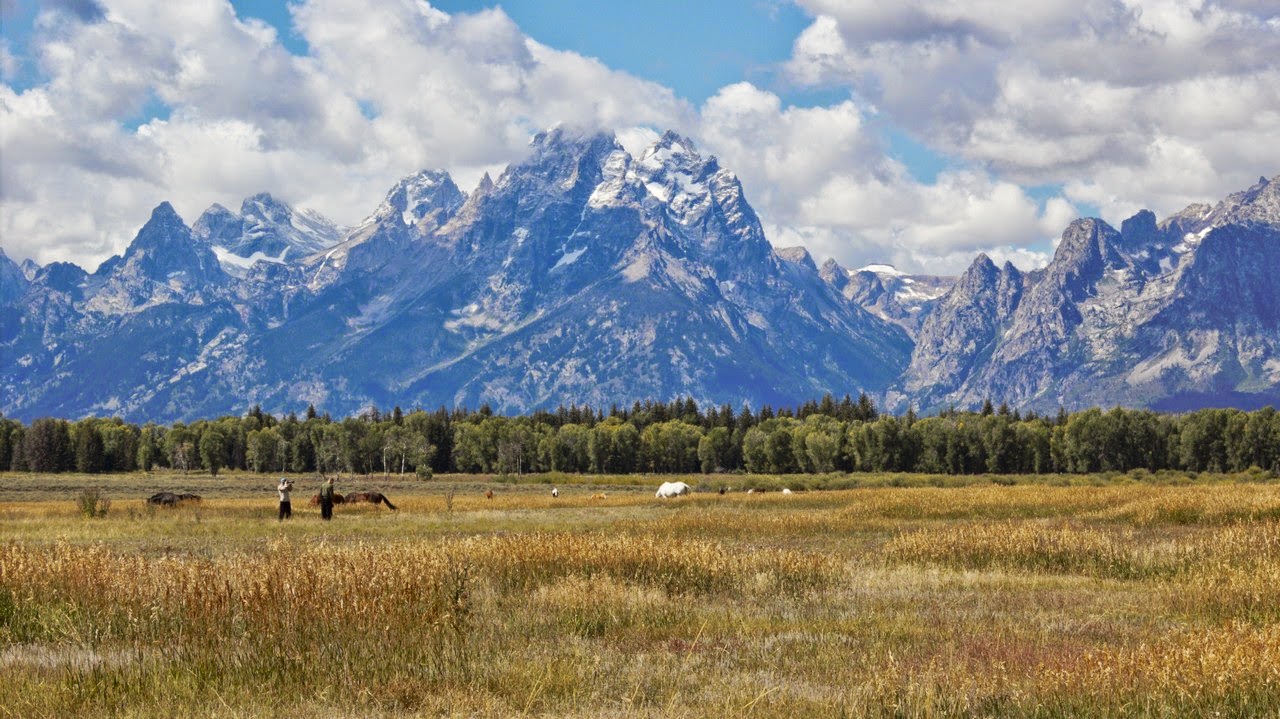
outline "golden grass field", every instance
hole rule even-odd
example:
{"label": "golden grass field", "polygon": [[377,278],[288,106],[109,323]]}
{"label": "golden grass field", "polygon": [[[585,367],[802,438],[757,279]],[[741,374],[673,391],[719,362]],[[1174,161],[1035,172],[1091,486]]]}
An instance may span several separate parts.
{"label": "golden grass field", "polygon": [[[1120,477],[951,481],[919,477],[861,478],[851,484],[909,486],[759,494],[702,492],[673,500],[654,499],[658,477],[557,478],[558,500],[538,478],[503,484],[484,477],[443,477],[427,482],[358,478],[341,481],[338,488],[384,491],[399,508],[339,506],[330,524],[305,503],[318,482],[299,478],[292,521],[277,523],[273,475],[108,477],[7,474],[0,484],[0,717],[241,717],[560,716],[573,717],[855,717],[1280,716],[1280,483],[1208,478],[1137,482]],[[170,509],[149,508],[141,499],[160,489],[200,492],[204,502]],[[77,510],[76,495],[93,485],[112,500],[105,517],[86,518]],[[789,478],[689,477],[691,485],[788,484]]]}

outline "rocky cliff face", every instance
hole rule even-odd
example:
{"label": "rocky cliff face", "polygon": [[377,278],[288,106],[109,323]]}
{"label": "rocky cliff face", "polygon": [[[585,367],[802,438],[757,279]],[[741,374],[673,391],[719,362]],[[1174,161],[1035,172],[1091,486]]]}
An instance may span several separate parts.
{"label": "rocky cliff face", "polygon": [[195,242],[190,229],[167,202],[158,206],[122,257],[109,259],[93,274],[85,311],[106,315],[135,311],[166,303],[204,304],[220,294],[230,279],[211,250]]}
{"label": "rocky cliff face", "polygon": [[945,403],[969,378],[972,371],[987,363],[1020,304],[1025,286],[1024,275],[1009,263],[999,268],[985,255],[980,255],[970,267],[939,300],[922,322],[915,349],[894,403],[904,401],[930,407]]}
{"label": "rocky cliff face", "polygon": [[[987,398],[1038,409],[1118,404],[1185,408],[1206,405],[1254,405],[1280,399],[1280,364],[1277,360],[1280,278],[1280,188],[1266,180],[1213,206],[1194,205],[1160,223],[1146,210],[1125,221],[1118,231],[1098,219],[1077,220],[1066,231],[1051,264],[1028,284],[1011,315],[982,313],[992,319],[970,335],[958,316],[982,302],[961,297],[965,290],[958,285],[926,324],[951,331],[921,333],[910,367],[895,397],[917,397],[926,408],[953,402],[960,406],[975,406]],[[957,355],[955,336],[989,339],[989,351],[969,364]]]}
{"label": "rocky cliff face", "polygon": [[373,214],[334,245],[295,259],[278,233],[245,231],[251,215],[280,228],[290,214],[251,197],[238,215],[216,207],[203,214],[194,233],[164,204],[122,258],[62,285],[35,282],[12,307],[26,306],[9,347],[26,359],[3,370],[10,392],[0,402],[8,415],[118,413],[137,418],[167,420],[236,412],[255,402],[274,410],[297,409],[312,401],[338,414],[373,405],[491,404],[501,410],[525,410],[576,401],[597,404],[686,395],[705,402],[797,403],[826,392],[878,392],[903,370],[911,344],[905,333],[846,300],[808,262],[791,262],[772,251],[736,177],[670,132],[636,159],[609,134],[582,134],[560,129],[538,135],[529,159],[464,196],[445,172],[423,172],[399,182]]}

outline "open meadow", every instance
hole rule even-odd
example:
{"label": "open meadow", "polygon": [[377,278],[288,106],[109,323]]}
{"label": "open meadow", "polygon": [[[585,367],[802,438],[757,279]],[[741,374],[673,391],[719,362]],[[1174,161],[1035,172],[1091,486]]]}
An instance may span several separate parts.
{"label": "open meadow", "polygon": [[[545,716],[596,717],[1280,716],[1280,483],[1266,476],[1125,475],[991,478],[864,475],[786,477],[696,476],[683,478],[701,491],[662,501],[653,492],[664,477],[526,477],[514,483],[485,476],[447,476],[428,481],[360,477],[341,480],[338,488],[384,491],[397,507],[340,505],[329,524],[306,502],[319,482],[298,477],[292,521],[278,522],[272,475],[1,475],[0,482],[0,717]],[[150,507],[143,498],[159,490],[199,493],[204,501],[173,508]],[[87,516],[77,502],[86,488],[99,488],[110,502],[102,516]],[[797,490],[746,494],[745,485]]]}

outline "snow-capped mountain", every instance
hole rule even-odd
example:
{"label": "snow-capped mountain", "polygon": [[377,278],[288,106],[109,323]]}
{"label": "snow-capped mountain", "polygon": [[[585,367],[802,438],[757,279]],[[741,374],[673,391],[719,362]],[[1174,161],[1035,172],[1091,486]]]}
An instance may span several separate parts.
{"label": "snow-capped mountain", "polygon": [[673,132],[633,157],[610,135],[559,128],[534,137],[529,158],[464,194],[445,171],[425,170],[398,181],[365,221],[348,231],[260,194],[245,200],[237,214],[215,205],[189,227],[166,202],[159,205],[126,251],[90,273],[68,263],[17,265],[0,251],[0,413],[21,418],[112,414],[163,421],[241,412],[254,403],[276,412],[300,409],[310,402],[339,415],[377,406],[493,405],[499,411],[519,411],[573,402],[597,405],[690,395],[702,403],[796,404],[823,394],[869,392],[895,408],[974,407],[987,398],[1037,410],[1118,404],[1175,408],[1280,402],[1280,184],[1265,180],[1212,206],[1195,205],[1161,222],[1144,210],[1114,229],[1097,218],[1072,222],[1048,267],[1027,274],[980,255],[961,278],[904,274],[884,264],[848,271],[831,260],[819,267],[804,248],[772,249],[737,177]]}
{"label": "snow-capped mountain", "polygon": [[201,215],[191,229],[192,235],[198,242],[212,248],[225,272],[243,277],[254,263],[260,261],[284,264],[329,248],[340,240],[345,231],[317,212],[305,209],[295,210],[264,192],[243,200],[239,214],[215,203]]}
{"label": "snow-capped mountain", "polygon": [[926,317],[930,314],[937,301],[956,281],[955,277],[903,273],[891,265],[874,264],[855,270],[847,270],[830,258],[819,271],[823,279],[834,285],[844,296],[880,318],[899,325],[914,339]]}
{"label": "snow-capped mountain", "polygon": [[[298,409],[311,402],[339,414],[369,406],[488,403],[511,412],[566,402],[625,403],[641,398],[691,396],[703,402],[795,403],[828,392],[879,392],[905,368],[911,343],[905,332],[849,302],[821,278],[812,261],[793,263],[773,252],[736,176],[671,132],[635,158],[609,134],[584,134],[558,128],[535,137],[530,157],[464,196],[445,172],[423,172],[400,181],[371,216],[334,245],[295,259],[275,246],[251,244],[271,234],[246,231],[250,216],[286,223],[266,202],[247,202],[238,215],[214,207],[190,230],[163,204],[122,258],[110,260],[93,275],[35,279],[12,304],[18,325],[5,314],[5,350],[20,359],[4,365],[0,411],[16,417],[108,413],[163,421],[236,412],[255,402],[274,410]],[[214,248],[267,260],[250,265],[219,263]]]}
{"label": "snow-capped mountain", "polygon": [[1208,405],[1254,405],[1280,401],[1280,250],[1280,186],[1263,178],[1256,185],[1213,206],[1194,205],[1160,223],[1146,210],[1123,222],[1120,232],[1098,219],[1076,220],[1066,231],[1050,265],[1019,282],[1010,266],[999,273],[981,256],[925,322],[904,379],[890,396],[899,403],[911,400],[926,408],[945,405],[974,406],[988,398],[1039,409],[1116,404],[1178,408]]}
{"label": "snow-capped mountain", "polygon": [[[635,160],[608,134],[582,135],[557,129],[535,137],[531,158],[477,189],[461,205],[447,176],[436,177],[422,196],[430,223],[406,224],[394,189],[385,205],[322,262],[321,276],[348,251],[342,273],[317,284],[310,311],[293,319],[288,327],[263,339],[266,355],[305,346],[296,359],[317,399],[329,406],[331,388],[361,379],[365,388],[358,404],[417,401],[427,405],[489,402],[499,409],[515,410],[574,401],[602,404],[651,396],[691,395],[704,401],[774,401],[811,395],[821,387],[871,388],[888,383],[906,360],[908,338],[838,298],[813,274],[797,277],[772,252],[735,176],[695,153],[690,142],[669,134]],[[358,249],[366,258],[359,266],[377,271],[351,271]],[[276,390],[282,401],[296,390],[282,383]]]}

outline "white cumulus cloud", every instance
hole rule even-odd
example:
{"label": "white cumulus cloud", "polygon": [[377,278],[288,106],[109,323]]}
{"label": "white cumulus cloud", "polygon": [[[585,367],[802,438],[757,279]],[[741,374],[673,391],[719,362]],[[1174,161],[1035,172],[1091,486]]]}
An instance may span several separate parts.
{"label": "white cumulus cloud", "polygon": [[[265,190],[297,205],[315,208],[346,224],[360,220],[399,177],[427,167],[450,169],[465,187],[483,172],[521,157],[534,131],[564,121],[597,128],[648,124],[689,129],[694,111],[667,88],[610,69],[594,59],[549,48],[530,39],[500,10],[450,16],[414,0],[368,3],[351,0],[309,0],[293,7],[296,27],[311,49],[307,56],[293,56],[281,45],[275,29],[259,20],[238,18],[227,0],[195,0],[159,4],[145,0],[106,0],[99,4],[52,5],[39,16],[31,43],[44,80],[24,91],[0,83],[0,235],[9,256],[39,261],[70,260],[90,267],[125,248],[154,205],[169,199],[189,223],[214,201],[234,208],[244,196]],[[148,118],[156,105],[168,110]]]}
{"label": "white cumulus cloud", "polygon": [[1238,190],[1280,166],[1280,53],[1280,4],[1251,0],[1048,0],[1014,4],[999,0],[904,0],[890,4],[865,0],[799,0],[817,17],[796,41],[788,68],[792,78],[806,85],[847,87],[926,144],[971,161],[1019,184],[1064,184],[1072,201],[1097,204],[1112,221],[1144,206],[1164,214]]}
{"label": "white cumulus cloud", "polygon": [[708,148],[742,178],[749,202],[758,207],[774,245],[805,244],[819,260],[830,256],[850,267],[886,261],[905,269],[943,273],[962,271],[979,251],[1004,255],[1026,268],[1047,262],[1043,249],[1012,250],[1018,246],[1046,247],[1048,239],[1063,229],[1045,226],[1061,219],[1062,199],[1044,209],[1020,187],[979,171],[944,171],[932,185],[916,181],[902,164],[886,156],[881,136],[868,126],[866,114],[851,100],[827,107],[808,108],[785,106],[777,95],[743,82],[723,88],[705,103],[701,112],[701,135]]}
{"label": "white cumulus cloud", "polygon": [[[697,107],[660,85],[530,38],[500,9],[448,15],[422,0],[303,0],[289,7],[307,55],[290,54],[273,26],[237,15],[227,0],[156,3],[149,0],[68,0],[44,5],[24,58],[0,43],[0,235],[10,257],[72,261],[90,267],[124,248],[155,205],[169,199],[189,223],[214,201],[235,208],[243,197],[263,190],[351,225],[362,218],[398,178],[422,168],[446,168],[466,190],[482,175],[524,157],[531,134],[559,123],[614,130],[633,152],[668,127],[688,134],[740,176],[775,245],[806,244],[819,260],[832,256],[848,266],[887,261],[913,271],[960,272],[978,251],[1028,267],[1044,263],[1054,238],[1086,203],[1114,221],[1145,205],[1165,214],[1193,201],[1212,200],[1280,167],[1280,105],[1277,100],[1280,19],[1271,3],[1244,0],[1047,0],[1035,3],[934,0],[798,0],[815,18],[795,42],[787,75],[802,85],[840,88],[841,100],[813,107],[789,105],[776,92],[744,82],[728,85]],[[885,134],[892,127],[953,160],[934,178],[922,182],[890,152]],[[39,68],[39,83],[21,90],[13,83],[19,68]],[[1064,196],[1036,199],[1024,187],[1061,184]]]}

